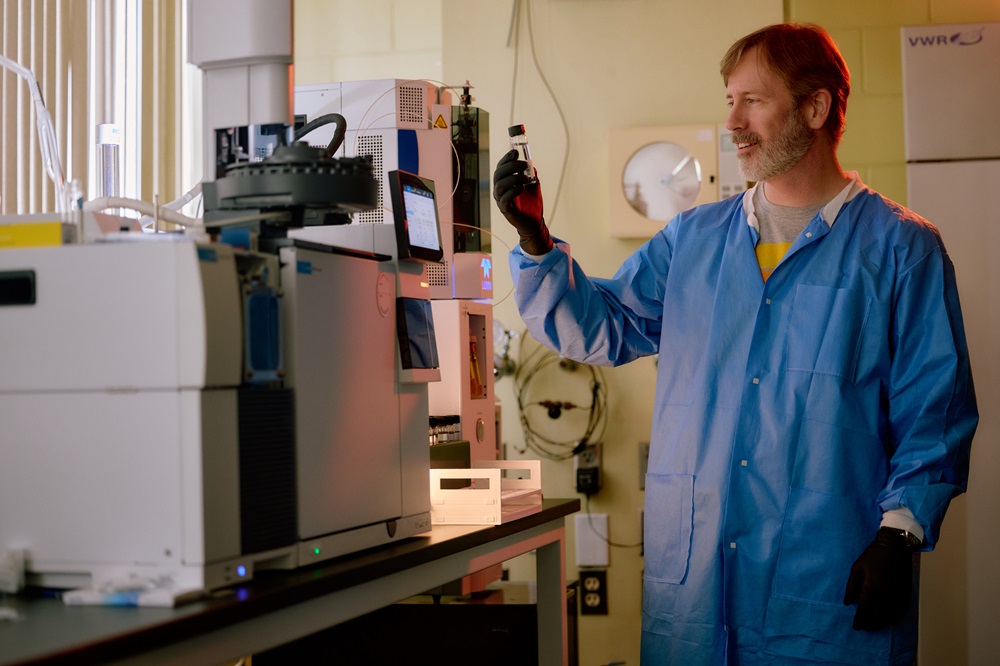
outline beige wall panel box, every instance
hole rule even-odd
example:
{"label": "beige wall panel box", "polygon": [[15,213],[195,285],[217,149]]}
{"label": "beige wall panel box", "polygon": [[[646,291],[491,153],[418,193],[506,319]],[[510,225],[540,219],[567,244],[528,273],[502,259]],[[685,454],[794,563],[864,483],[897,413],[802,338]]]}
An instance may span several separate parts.
{"label": "beige wall panel box", "polygon": [[721,194],[728,197],[746,188],[740,181],[734,151],[727,149],[732,146],[726,128],[705,124],[693,125],[625,128],[611,129],[609,140],[610,234],[619,238],[648,238],[661,229],[678,213],[694,206],[719,200]]}

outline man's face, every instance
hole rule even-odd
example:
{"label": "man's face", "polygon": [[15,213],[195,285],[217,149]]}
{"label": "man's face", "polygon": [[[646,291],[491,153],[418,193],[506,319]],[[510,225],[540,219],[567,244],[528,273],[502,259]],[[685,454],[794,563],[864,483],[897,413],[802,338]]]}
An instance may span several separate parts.
{"label": "man's face", "polygon": [[731,110],[726,125],[732,132],[731,138],[736,147],[741,172],[746,180],[760,182],[787,172],[805,155],[813,141],[815,133],[806,123],[800,110],[795,107],[791,94],[777,75],[757,58],[757,49],[746,53],[728,79],[727,100]]}

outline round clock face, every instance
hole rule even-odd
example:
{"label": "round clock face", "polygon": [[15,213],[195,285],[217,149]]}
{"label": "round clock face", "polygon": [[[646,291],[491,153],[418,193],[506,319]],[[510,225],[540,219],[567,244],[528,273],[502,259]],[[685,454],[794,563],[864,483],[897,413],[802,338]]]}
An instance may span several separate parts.
{"label": "round clock face", "polygon": [[663,141],[648,144],[639,149],[629,158],[625,166],[622,179],[622,188],[625,198],[634,209],[648,219],[661,222],[669,221],[678,213],[690,208],[697,200],[702,181],[701,165],[687,149],[675,143]]}

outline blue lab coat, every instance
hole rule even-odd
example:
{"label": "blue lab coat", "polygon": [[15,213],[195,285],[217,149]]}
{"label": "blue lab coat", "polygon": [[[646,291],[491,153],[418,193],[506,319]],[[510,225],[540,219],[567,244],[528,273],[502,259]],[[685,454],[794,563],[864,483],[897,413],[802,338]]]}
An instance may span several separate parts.
{"label": "blue lab coat", "polygon": [[966,488],[970,444],[978,419],[953,267],[936,229],[923,219],[858,183],[830,224],[819,214],[809,223],[765,284],[753,250],[759,235],[740,196],[682,213],[628,258],[612,280],[588,278],[560,244],[537,262],[515,249],[510,256],[518,306],[533,337],[576,361],[611,366],[659,353],[658,373],[646,484],[642,656],[643,664],[803,663],[913,663],[916,649],[916,595],[907,620],[879,633],[852,630],[855,607],[844,607],[843,596],[852,564],[873,539],[885,511],[906,507],[925,531],[925,550],[934,547],[948,502]]}

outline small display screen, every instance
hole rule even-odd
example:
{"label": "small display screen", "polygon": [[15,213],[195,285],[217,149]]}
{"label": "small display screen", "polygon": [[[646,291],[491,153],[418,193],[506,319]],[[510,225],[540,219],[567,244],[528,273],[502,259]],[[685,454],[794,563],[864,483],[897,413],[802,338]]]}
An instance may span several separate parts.
{"label": "small display screen", "polygon": [[399,339],[401,367],[405,369],[415,369],[438,368],[439,364],[436,339],[430,301],[421,299],[403,297],[397,299],[397,334]]}
{"label": "small display screen", "polygon": [[0,271],[0,306],[32,305],[36,304],[36,291],[35,272],[32,270]]}
{"label": "small display screen", "polygon": [[438,227],[438,219],[434,193],[425,189],[419,188],[411,184],[402,183],[403,200],[409,241],[411,245],[436,251],[441,248]]}
{"label": "small display screen", "polygon": [[427,262],[440,262],[444,256],[434,185],[432,181],[410,173],[401,171],[391,171],[387,174],[392,203],[398,253],[398,258]]}

